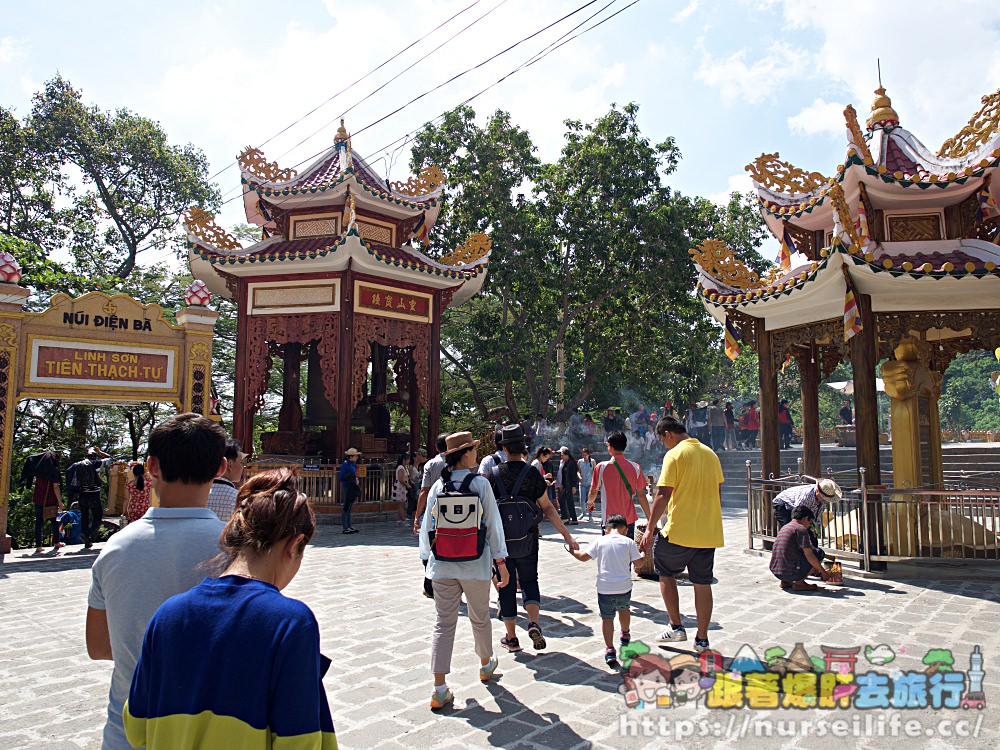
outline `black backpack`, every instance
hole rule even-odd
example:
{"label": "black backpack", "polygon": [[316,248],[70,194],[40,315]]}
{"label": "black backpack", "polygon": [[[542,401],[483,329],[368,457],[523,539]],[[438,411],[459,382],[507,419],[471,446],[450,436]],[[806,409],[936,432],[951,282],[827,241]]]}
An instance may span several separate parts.
{"label": "black backpack", "polygon": [[430,542],[435,559],[440,561],[461,562],[479,559],[484,551],[486,539],[486,529],[482,504],[478,494],[471,490],[471,483],[478,475],[470,473],[456,491],[452,481],[445,482],[436,499],[431,519]]}
{"label": "black backpack", "polygon": [[529,470],[535,470],[530,464],[525,463],[509,495],[499,472],[499,467],[494,468],[492,473],[493,483],[496,490],[498,509],[501,517],[506,543],[508,557],[515,558],[525,557],[531,554],[534,548],[537,529],[541,521],[542,513],[535,500],[519,495],[519,491]]}

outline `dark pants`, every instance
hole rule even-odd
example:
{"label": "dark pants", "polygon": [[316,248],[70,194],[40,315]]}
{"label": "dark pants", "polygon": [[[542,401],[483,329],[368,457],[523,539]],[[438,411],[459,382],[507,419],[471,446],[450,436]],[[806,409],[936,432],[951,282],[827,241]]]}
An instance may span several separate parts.
{"label": "dark pants", "polygon": [[352,528],[351,517],[351,510],[356,500],[360,494],[360,489],[357,484],[342,484],[343,496],[342,519],[342,525],[344,530]]}
{"label": "dark pants", "polygon": [[81,492],[79,496],[81,519],[81,534],[86,544],[92,544],[95,536],[103,521],[103,510],[100,492]]}
{"label": "dark pants", "polygon": [[[34,527],[35,543],[36,548],[40,548],[43,546],[42,541],[42,533],[45,522],[43,517],[44,509],[42,505],[35,505]],[[51,525],[52,542],[53,546],[58,540],[58,522],[56,516],[49,520]]]}
{"label": "dark pants", "polygon": [[560,515],[563,520],[568,520],[577,521],[577,515],[575,498],[572,489],[563,488],[559,490],[559,497]]}
{"label": "dark pants", "polygon": [[423,580],[423,590],[427,596],[433,598],[433,586],[432,579],[426,577],[427,560],[422,561],[425,572]]}
{"label": "dark pants", "polygon": [[516,558],[507,557],[506,564],[510,578],[508,585],[499,589],[499,606],[502,619],[507,620],[516,620],[517,612],[516,594],[520,584],[524,605],[533,604],[540,604],[540,593],[538,581],[538,550],[527,556]]}
{"label": "dark pants", "polygon": [[711,427],[711,447],[717,452],[724,449],[725,437],[725,427],[722,426],[718,427]]}
{"label": "dark pants", "polygon": [[779,443],[781,449],[790,449],[793,432],[792,424],[779,423]]}
{"label": "dark pants", "polygon": [[776,505],[774,508],[774,514],[777,526],[776,527],[776,531],[792,521],[792,510],[783,505]]}
{"label": "dark pants", "polygon": [[778,580],[787,583],[791,583],[805,580],[812,570],[812,566],[803,555],[795,569],[781,574],[775,574]]}
{"label": "dark pants", "polygon": [[407,490],[406,512],[406,516],[411,519],[414,517],[418,500],[419,487],[415,485]]}

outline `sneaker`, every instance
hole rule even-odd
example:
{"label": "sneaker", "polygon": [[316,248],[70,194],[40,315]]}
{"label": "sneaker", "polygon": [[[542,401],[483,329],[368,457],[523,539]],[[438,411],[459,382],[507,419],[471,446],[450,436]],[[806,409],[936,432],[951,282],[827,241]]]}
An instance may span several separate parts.
{"label": "sneaker", "polygon": [[454,700],[453,692],[448,688],[443,695],[436,690],[433,690],[430,702],[430,706],[431,710],[439,710],[450,704],[453,704]]}
{"label": "sneaker", "polygon": [[605,656],[604,658],[606,663],[609,667],[617,664],[616,653],[615,649],[612,647],[608,647],[605,652]]}
{"label": "sneaker", "polygon": [[482,682],[487,682],[494,676],[498,666],[498,660],[495,655],[491,655],[489,662],[485,665],[481,666],[479,673],[479,677]]}
{"label": "sneaker", "polygon": [[675,627],[671,625],[656,638],[656,642],[677,642],[687,640],[686,630],[682,627]]}
{"label": "sneaker", "polygon": [[620,645],[623,647],[629,645],[630,641],[630,631],[626,630],[622,630],[620,633]]}
{"label": "sneaker", "polygon": [[502,647],[508,650],[509,652],[514,653],[522,651],[522,647],[520,646],[518,638],[516,636],[512,637],[504,636],[500,642]]}
{"label": "sneaker", "polygon": [[710,646],[708,639],[705,639],[696,637],[694,641],[694,649],[697,653],[701,653],[708,650]]}
{"label": "sneaker", "polygon": [[537,623],[529,623],[528,628],[528,637],[532,640],[533,646],[536,650],[542,650],[546,648],[546,642],[540,627]]}

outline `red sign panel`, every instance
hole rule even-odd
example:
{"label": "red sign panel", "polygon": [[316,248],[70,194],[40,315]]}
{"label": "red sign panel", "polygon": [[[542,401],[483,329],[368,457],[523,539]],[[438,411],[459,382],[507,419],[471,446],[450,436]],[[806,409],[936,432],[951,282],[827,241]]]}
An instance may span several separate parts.
{"label": "red sign panel", "polygon": [[56,380],[80,384],[97,383],[111,383],[171,386],[173,376],[171,357],[167,354],[91,349],[82,345],[72,348],[43,345],[37,346],[37,353],[34,359],[33,380],[40,383],[52,382]]}
{"label": "red sign panel", "polygon": [[377,314],[404,316],[429,321],[431,309],[431,297],[402,290],[381,288],[358,283],[355,304],[355,308],[362,311],[370,311]]}

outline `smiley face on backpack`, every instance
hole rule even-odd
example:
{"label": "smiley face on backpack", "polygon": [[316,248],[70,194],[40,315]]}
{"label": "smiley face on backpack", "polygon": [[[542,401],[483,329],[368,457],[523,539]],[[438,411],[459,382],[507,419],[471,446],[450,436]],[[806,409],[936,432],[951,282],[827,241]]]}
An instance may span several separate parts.
{"label": "smiley face on backpack", "polygon": [[437,515],[438,519],[437,528],[477,528],[480,522],[479,513],[480,506],[478,499],[460,498],[447,498],[443,497],[438,499]]}

